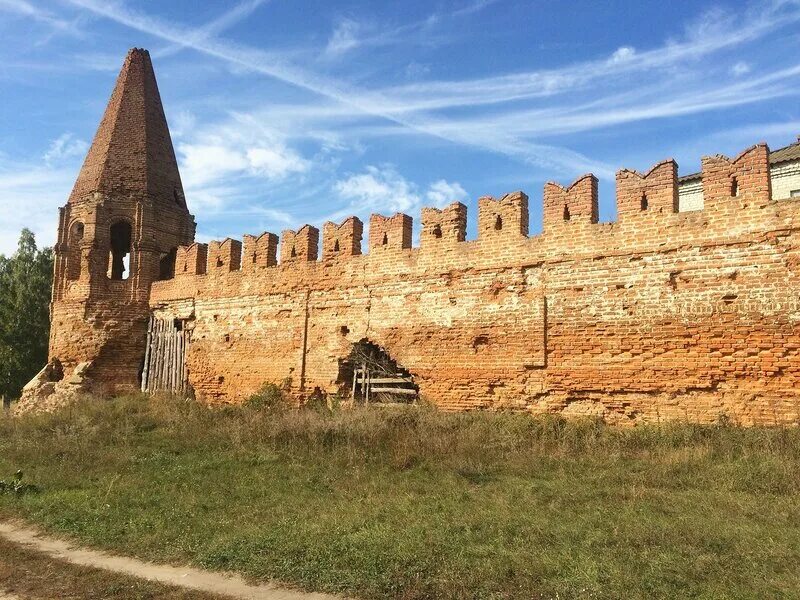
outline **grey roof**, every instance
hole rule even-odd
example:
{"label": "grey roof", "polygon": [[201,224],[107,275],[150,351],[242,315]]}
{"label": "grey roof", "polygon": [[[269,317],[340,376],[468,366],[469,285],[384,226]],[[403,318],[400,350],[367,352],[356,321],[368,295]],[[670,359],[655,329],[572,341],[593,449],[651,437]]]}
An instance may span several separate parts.
{"label": "grey roof", "polygon": [[[800,160],[800,136],[798,136],[798,141],[787,146],[770,152],[770,165],[774,165],[785,162],[795,160]],[[701,179],[702,173],[698,172],[678,177],[679,183],[682,183],[691,181]]]}

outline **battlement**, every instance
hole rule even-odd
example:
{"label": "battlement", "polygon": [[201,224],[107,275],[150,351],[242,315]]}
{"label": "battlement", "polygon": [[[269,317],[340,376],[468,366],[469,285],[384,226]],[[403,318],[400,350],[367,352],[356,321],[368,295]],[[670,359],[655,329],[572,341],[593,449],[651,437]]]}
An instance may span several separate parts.
{"label": "battlement", "polygon": [[617,172],[616,176],[617,192],[617,206],[618,214],[621,220],[632,215],[637,215],[651,213],[674,213],[678,211],[678,164],[672,159],[668,159],[654,165],[650,170],[643,174],[633,170],[623,169]]}
{"label": "battlement", "polygon": [[379,214],[370,215],[369,244],[369,251],[372,252],[377,250],[390,249],[400,250],[405,249],[410,249],[412,244],[412,230],[413,222],[412,217],[401,213],[397,213],[390,218]]}
{"label": "battlement", "polygon": [[265,232],[258,236],[250,235],[244,235],[244,245],[242,265],[244,270],[254,270],[274,266],[277,264],[277,257],[278,237],[275,233]]}
{"label": "battlement", "polygon": [[240,270],[241,266],[242,246],[242,242],[229,238],[222,241],[213,241],[209,243],[207,273],[216,274]]}
{"label": "battlement", "polygon": [[571,221],[589,223],[597,223],[599,219],[598,190],[598,179],[592,174],[584,174],[566,188],[555,182],[547,182],[544,187],[543,204],[543,230],[547,231],[552,227]]}
{"label": "battlement", "polygon": [[455,202],[442,209],[434,208],[422,208],[421,215],[422,230],[420,239],[422,247],[438,244],[448,244],[463,242],[466,238],[467,216],[467,208],[462,202]]}
{"label": "battlement", "polygon": [[304,225],[298,231],[290,230],[283,230],[281,240],[281,262],[299,262],[316,261],[318,257],[319,239],[319,229],[310,225]]}
{"label": "battlement", "polygon": [[361,245],[363,233],[363,224],[361,220],[354,216],[348,218],[340,224],[336,224],[332,222],[326,222],[323,227],[323,259],[329,259],[337,257],[350,256],[356,256],[361,254]]}
{"label": "battlement", "polygon": [[722,154],[702,158],[702,183],[706,207],[736,199],[741,203],[754,202],[768,202],[771,197],[771,187],[769,157],[769,147],[762,143],[753,146],[742,152],[732,160]]}
{"label": "battlement", "polygon": [[523,192],[518,191],[507,194],[498,200],[490,196],[485,196],[478,199],[478,238],[491,238],[506,234],[527,236],[529,223],[528,196]]}
{"label": "battlement", "polygon": [[[339,223],[327,222],[322,226],[322,256],[319,258],[320,231],[312,225],[282,232],[279,263],[277,234],[244,235],[244,243],[231,239],[179,247],[176,253],[175,276],[214,274],[218,276],[237,271],[252,273],[279,266],[290,269],[294,265],[324,263],[332,266],[343,260],[360,257],[379,260],[383,252],[405,252],[416,261],[444,267],[442,257],[458,252],[478,264],[516,259],[533,261],[558,260],[560,256],[578,251],[599,254],[610,251],[641,251],[671,244],[697,244],[724,239],[746,226],[753,234],[784,226],[775,222],[778,212],[759,210],[769,204],[769,151],[765,144],[753,146],[732,159],[720,155],[703,158],[702,186],[707,199],[705,209],[686,213],[677,213],[678,167],[673,159],[661,161],[644,173],[623,168],[616,175],[619,223],[598,223],[598,179],[592,174],[582,175],[566,187],[550,180],[543,189],[543,235],[529,237],[529,198],[522,190],[497,198],[485,196],[478,199],[477,240],[466,241],[467,207],[458,201],[444,208],[422,207],[419,249],[412,248],[412,217],[401,212],[389,217],[378,214],[370,215],[369,253],[362,257],[363,222],[354,215]],[[746,219],[730,207],[743,210],[754,199],[758,210]],[[800,202],[786,205],[800,214]],[[650,220],[640,221],[641,215],[651,215]],[[743,203],[732,205],[730,200],[737,198]],[[713,215],[714,228],[706,226]]]}
{"label": "battlement", "polygon": [[194,243],[187,246],[178,246],[176,253],[176,266],[174,271],[175,275],[201,275],[206,273],[208,254],[208,244]]}

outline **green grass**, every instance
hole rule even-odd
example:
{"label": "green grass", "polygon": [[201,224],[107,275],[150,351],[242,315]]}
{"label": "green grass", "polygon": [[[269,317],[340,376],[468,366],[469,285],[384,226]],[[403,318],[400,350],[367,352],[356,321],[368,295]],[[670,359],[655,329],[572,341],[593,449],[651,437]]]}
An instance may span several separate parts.
{"label": "green grass", "polygon": [[749,429],[672,425],[617,429],[589,421],[576,422],[511,414],[441,414],[429,409],[344,411],[335,413],[258,411],[250,408],[211,409],[187,402],[123,398],[112,401],[87,401],[55,415],[0,420],[0,479],[19,469],[42,491],[21,496],[0,495],[0,516],[20,516],[91,545],[159,561],[177,561],[366,598],[768,598],[800,596],[800,429]]}

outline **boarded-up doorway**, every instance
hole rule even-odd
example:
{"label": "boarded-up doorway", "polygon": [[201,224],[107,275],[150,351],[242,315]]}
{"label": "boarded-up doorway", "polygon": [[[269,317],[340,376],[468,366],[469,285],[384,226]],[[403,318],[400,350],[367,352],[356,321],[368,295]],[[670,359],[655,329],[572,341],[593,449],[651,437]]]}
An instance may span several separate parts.
{"label": "boarded-up doorway", "polygon": [[175,319],[162,319],[151,317],[148,327],[147,344],[142,379],[142,391],[150,393],[159,391],[180,394],[189,392],[188,375],[186,359],[191,337],[191,330],[186,327],[186,321]]}

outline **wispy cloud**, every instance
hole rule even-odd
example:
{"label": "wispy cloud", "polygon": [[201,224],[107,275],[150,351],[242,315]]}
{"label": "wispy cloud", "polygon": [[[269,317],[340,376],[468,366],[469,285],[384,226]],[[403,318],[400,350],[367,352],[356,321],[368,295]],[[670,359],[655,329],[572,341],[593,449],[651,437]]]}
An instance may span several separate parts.
{"label": "wispy cloud", "polygon": [[42,23],[59,32],[71,35],[81,35],[82,33],[76,21],[71,21],[60,18],[50,11],[40,7],[25,0],[0,0],[0,11],[18,15]]}
{"label": "wispy cloud", "polygon": [[556,166],[560,172],[573,172],[594,164],[600,171],[607,172],[605,166],[575,152],[542,144],[529,145],[523,140],[515,139],[508,133],[508,143],[484,145],[468,135],[446,136],[446,129],[439,126],[437,122],[424,116],[408,117],[401,114],[402,103],[390,101],[383,93],[360,90],[351,85],[329,79],[288,64],[280,55],[196,36],[192,31],[133,11],[122,5],[112,2],[101,3],[96,0],[67,0],[72,4],[130,27],[168,41],[179,42],[202,53],[280,80],[352,107],[366,115],[383,118],[422,134],[441,138],[455,143],[477,146],[535,163],[540,156],[548,156],[547,166]]}
{"label": "wispy cloud", "polygon": [[[270,0],[243,0],[221,15],[204,26],[194,29],[194,41],[198,42],[212,38],[233,26],[249,16],[262,5]],[[189,44],[184,42],[182,43],[174,43],[153,53],[154,56],[163,57],[173,54],[189,46]]]}
{"label": "wispy cloud", "polygon": [[52,141],[48,149],[43,156],[45,163],[52,165],[68,159],[85,155],[89,147],[87,142],[81,139],[76,139],[73,133],[67,132]]}
{"label": "wispy cloud", "polygon": [[324,55],[328,58],[335,58],[361,45],[360,34],[363,34],[362,25],[352,19],[347,18],[339,20],[331,35],[324,51]]}

